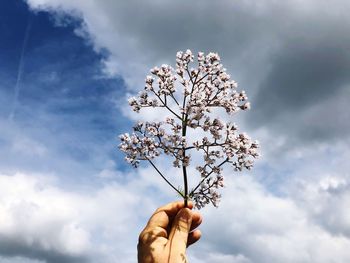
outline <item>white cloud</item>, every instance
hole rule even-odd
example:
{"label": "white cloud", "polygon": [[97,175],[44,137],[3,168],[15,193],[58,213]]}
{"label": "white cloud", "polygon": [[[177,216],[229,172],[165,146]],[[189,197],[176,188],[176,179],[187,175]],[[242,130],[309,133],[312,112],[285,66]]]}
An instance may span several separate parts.
{"label": "white cloud", "polygon": [[[198,245],[199,251],[194,254],[201,258],[198,262],[211,262],[205,260],[214,251],[223,257],[237,257],[241,254],[242,262],[340,262],[349,262],[350,254],[347,248],[350,244],[350,239],[340,235],[335,235],[309,218],[307,207],[299,206],[291,197],[280,197],[273,195],[249,177],[243,176],[235,176],[228,180],[230,185],[223,193],[223,200],[217,211],[203,210],[205,221],[202,231],[204,236],[202,243]],[[223,262],[230,262],[223,259]]]}
{"label": "white cloud", "polygon": [[[348,93],[342,91],[335,97],[329,97],[325,102],[307,105],[307,110],[299,114],[294,112],[298,105],[277,118],[278,127],[263,125],[251,137],[261,139],[265,155],[255,171],[256,178],[233,176],[223,194],[223,200],[219,209],[208,208],[204,209],[203,239],[191,249],[191,262],[284,262],[321,262],[349,262],[350,215],[346,206],[350,202],[349,185],[348,143],[343,137],[334,139],[339,142],[314,140],[320,130],[326,138],[330,130],[323,125],[328,120],[336,120],[334,128],[341,127],[340,135],[346,134],[348,127],[346,109]],[[294,42],[311,45],[330,40],[330,44],[321,47],[333,47],[338,35],[345,38],[342,29],[347,29],[350,21],[346,16],[348,2],[339,0],[330,7],[328,1],[243,1],[239,4],[223,0],[221,4],[211,1],[190,2],[156,1],[38,0],[26,0],[32,8],[57,13],[65,12],[80,17],[85,25],[77,31],[91,42],[97,50],[106,49],[111,53],[103,62],[108,75],[120,74],[131,88],[136,90],[143,86],[143,79],[150,67],[163,63],[172,63],[176,50],[190,48],[194,50],[217,51],[222,55],[224,66],[235,74],[231,74],[250,95],[254,94],[272,68],[273,60],[279,52],[288,55]],[[40,187],[41,181],[31,176],[18,175],[1,177],[8,189],[2,196],[0,210],[3,222],[0,233],[18,244],[32,248],[31,244],[37,244],[40,251],[48,250],[69,255],[86,255],[92,244],[96,244],[96,253],[107,256],[110,261],[134,262],[136,237],[155,206],[153,200],[169,200],[173,197],[172,193],[151,168],[141,168],[133,178],[125,184],[115,183],[87,194],[71,193],[58,188],[49,182]],[[116,175],[112,167],[108,167],[98,175],[109,179]],[[78,237],[73,244],[66,243],[65,238],[73,235]],[[299,93],[293,93],[298,101],[307,90],[308,86]],[[314,132],[305,139],[305,131],[311,130],[311,124]],[[276,94],[266,93],[269,100]],[[302,53],[296,53],[294,57],[301,57]],[[40,221],[40,231],[35,230]],[[317,98],[317,91],[310,98]],[[292,46],[284,45],[291,40]],[[123,225],[129,225],[129,232]],[[268,105],[274,104],[267,99]]]}
{"label": "white cloud", "polygon": [[[90,249],[89,234],[82,227],[77,220],[79,211],[74,209],[80,205],[78,196],[62,192],[56,189],[40,178],[30,177],[21,174],[17,174],[12,176],[4,175],[0,175],[1,187],[1,203],[0,207],[1,221],[0,231],[2,238],[2,242],[10,244],[9,246],[27,247],[32,249],[39,254],[51,251],[58,254],[68,255],[73,257],[82,255]],[[6,250],[1,252],[6,254]]]}
{"label": "white cloud", "polygon": [[[345,92],[329,92],[337,87],[339,79],[343,79],[342,72],[348,72],[348,59],[346,53],[349,41],[346,31],[350,22],[345,11],[349,3],[343,0],[336,0],[330,8],[328,1],[275,1],[271,0],[234,2],[230,1],[222,1],[218,3],[211,1],[195,1],[190,4],[185,1],[144,1],[80,0],[73,1],[61,0],[26,0],[32,9],[52,12],[55,17],[70,15],[82,18],[83,24],[78,31],[97,50],[105,49],[110,53],[102,62],[108,75],[120,75],[133,91],[142,89],[145,76],[151,67],[164,63],[173,64],[176,51],[190,48],[195,52],[200,50],[219,52],[228,71],[252,99],[261,96],[264,105],[252,104],[253,110],[244,118],[250,118],[247,126],[258,125],[261,129],[268,124],[267,136],[290,141],[290,137],[295,137],[291,145],[301,145],[296,142],[312,141],[329,137],[346,136],[348,118],[342,109],[346,106],[349,94]],[[293,79],[285,80],[283,73],[290,75],[289,67],[291,63],[296,66],[292,69],[301,69],[307,73],[304,80],[301,71],[295,78],[298,85],[290,84]],[[323,94],[325,89],[328,93],[326,102],[317,100]],[[300,101],[304,98],[315,98],[305,102],[300,113]],[[268,111],[275,104],[275,99],[280,102],[270,115]],[[297,105],[286,106],[288,99]],[[329,79],[329,84],[334,87],[323,89]],[[315,68],[315,72],[307,72],[308,67]],[[286,101],[281,101],[278,96],[284,96]],[[317,69],[322,71],[317,77]],[[320,83],[316,81],[320,79],[326,78]],[[307,65],[305,71],[302,65]],[[286,134],[291,136],[280,136]]]}
{"label": "white cloud", "polygon": [[[126,262],[134,262],[138,234],[155,208],[165,202],[175,199],[173,191],[165,185],[152,169],[149,167],[136,169],[134,174],[126,174],[126,183],[111,182],[97,189],[87,189],[83,192],[73,192],[60,188],[54,178],[43,177],[42,175],[30,175],[20,174],[0,176],[0,233],[2,245],[14,246],[13,255],[29,256],[34,254],[39,259],[55,262],[52,257],[65,257],[66,262],[80,258],[94,262],[112,262],[119,260]],[[226,170],[226,188],[222,190],[223,198],[218,209],[208,207],[200,212],[205,216],[202,227],[203,237],[201,241],[189,249],[191,262],[235,262],[239,263],[258,262],[321,262],[348,262],[350,258],[348,248],[350,241],[346,234],[349,227],[346,205],[349,199],[346,177],[336,174],[329,176],[327,172],[320,174],[316,181],[312,179],[300,181],[309,171],[296,166],[297,178],[285,181],[288,192],[278,196],[259,183],[253,175],[233,174]],[[5,256],[11,256],[5,251],[0,251]],[[176,170],[167,172],[175,175]],[[322,171],[323,167],[319,167],[318,171]]]}
{"label": "white cloud", "polygon": [[296,178],[288,188],[289,193],[297,205],[303,208],[308,215],[310,221],[320,226],[326,230],[332,235],[346,238],[350,238],[350,214],[347,208],[350,201],[349,186],[350,188],[349,177],[349,173],[345,171],[340,174],[319,171],[317,178]]}
{"label": "white cloud", "polygon": [[236,255],[220,253],[214,253],[210,252],[208,253],[204,253],[200,255],[198,255],[199,253],[195,254],[199,257],[193,256],[192,257],[192,262],[206,262],[225,263],[252,263],[252,261],[241,255]]}
{"label": "white cloud", "polygon": [[0,257],[0,262],[5,263],[44,263],[43,261],[37,260],[32,260],[27,258],[19,257]]}
{"label": "white cloud", "polygon": [[140,1],[84,0],[69,1],[65,0],[26,0],[33,9],[50,11],[56,14],[64,12],[81,17],[84,22],[83,29],[79,31],[92,42],[97,50],[103,48],[109,51],[110,55],[105,62],[107,72],[113,75],[118,72],[132,87],[137,89],[134,85],[141,85],[145,74],[151,66],[169,61],[174,56],[176,51],[191,48],[195,51],[204,50],[218,51],[222,54],[229,69],[234,69],[234,74],[245,75],[245,80],[249,82],[253,73],[255,81],[269,69],[268,61],[265,61],[267,53],[275,52],[284,42],[289,40],[290,33],[302,36],[309,31],[298,31],[300,24],[310,20],[310,25],[331,21],[330,27],[337,23],[349,23],[345,12],[348,1],[338,0],[329,8],[328,3],[324,1],[277,1],[243,1],[239,2],[225,1],[218,3],[210,1],[179,2],[154,0],[145,2]]}
{"label": "white cloud", "polygon": [[97,258],[101,258],[101,262],[113,262],[113,257],[119,256],[126,259],[131,256],[135,257],[136,252],[133,245],[137,239],[139,229],[138,220],[141,214],[138,207],[150,203],[147,198],[140,200],[140,196],[130,190],[130,186],[125,188],[123,185],[111,184],[102,188],[83,193],[74,193],[57,187],[55,181],[41,175],[29,175],[17,173],[13,175],[0,174],[0,254],[7,256],[21,256],[51,262],[86,262],[90,260],[97,262]]}
{"label": "white cloud", "polygon": [[[294,11],[289,7],[273,3],[271,9],[264,8],[264,4],[258,5],[253,1],[248,1],[238,4],[234,4],[230,1],[224,1],[220,4],[209,1],[190,3],[183,1],[179,3],[171,1],[150,1],[146,2],[134,1],[123,2],[119,1],[84,1],[78,0],[73,2],[64,0],[26,0],[33,9],[51,11],[57,15],[63,12],[81,17],[84,23],[83,27],[79,30],[79,34],[87,37],[97,50],[104,48],[110,52],[110,56],[103,62],[105,66],[105,72],[110,75],[120,74],[132,89],[136,89],[143,84],[144,75],[153,65],[172,62],[176,51],[191,48],[196,52],[202,50],[218,51],[224,55],[226,61],[236,61],[230,66],[237,68],[236,74],[240,69],[236,67],[240,62],[249,60],[254,52],[258,47],[260,52],[254,56],[254,63],[243,62],[257,69],[257,58],[264,55],[262,43],[268,42],[271,46],[272,39],[276,39],[275,33],[260,32],[259,28],[254,24],[242,30],[241,26],[247,23],[249,19],[258,22],[262,20],[265,25],[270,23],[264,19],[277,9],[281,13]],[[282,19],[284,15],[279,15],[276,20]],[[251,41],[254,37],[260,41]],[[261,73],[256,72],[255,78]]]}

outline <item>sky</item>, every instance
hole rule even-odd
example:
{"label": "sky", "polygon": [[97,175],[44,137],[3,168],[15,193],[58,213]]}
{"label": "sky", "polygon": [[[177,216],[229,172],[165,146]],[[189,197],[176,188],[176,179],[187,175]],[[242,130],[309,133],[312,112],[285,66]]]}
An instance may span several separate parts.
{"label": "sky", "polygon": [[[138,236],[152,213],[159,206],[179,198],[148,165],[143,165],[136,170],[128,166],[118,148],[118,134],[130,131],[133,123],[147,115],[135,115],[127,104],[127,98],[141,90],[150,68],[165,63],[175,66],[176,51],[190,49],[194,52],[218,52],[227,71],[247,93],[252,109],[232,117],[241,130],[260,141],[261,156],[251,171],[235,172],[228,167],[224,169],[225,183],[219,208],[208,206],[201,210],[204,219],[201,227],[202,239],[188,249],[189,262],[245,263],[294,262],[342,263],[350,261],[350,171],[350,116],[349,112],[350,90],[350,68],[349,1],[303,0],[186,1],[152,0],[143,1],[87,0],[2,0],[0,11],[0,263],[83,263],[136,262],[136,248]],[[176,175],[179,171],[160,162],[160,168],[169,170],[169,175]]]}

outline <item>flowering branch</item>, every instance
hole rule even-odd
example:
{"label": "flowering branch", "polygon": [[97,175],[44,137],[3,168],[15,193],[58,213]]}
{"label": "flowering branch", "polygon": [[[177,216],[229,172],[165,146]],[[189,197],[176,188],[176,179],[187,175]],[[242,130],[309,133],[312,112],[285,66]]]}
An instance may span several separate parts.
{"label": "flowering branch", "polygon": [[[250,106],[244,91],[238,92],[236,82],[231,80],[220,62],[220,57],[215,53],[210,53],[205,56],[201,51],[197,55],[197,68],[189,68],[189,64],[194,61],[194,57],[189,49],[185,52],[178,52],[176,56],[176,70],[167,65],[163,65],[159,68],[155,66],[151,71],[151,75],[146,77],[145,90],[139,93],[138,97],[129,98],[129,104],[135,112],[139,112],[142,108],[164,108],[171,114],[165,120],[158,122],[140,122],[134,127],[134,131],[131,135],[127,133],[120,136],[121,141],[120,148],[126,155],[126,160],[137,168],[141,160],[147,160],[170,186],[183,197],[186,207],[189,198],[193,200],[197,208],[201,208],[210,202],[216,207],[221,195],[215,190],[224,186],[224,179],[221,173],[224,164],[229,163],[237,170],[250,169],[253,164],[253,159],[258,157],[258,142],[252,140],[244,133],[237,134],[238,129],[236,125],[231,123],[225,123],[217,117],[213,117],[212,109],[223,108],[227,114],[234,114],[241,110],[248,110]],[[163,153],[173,159],[173,166],[182,169],[184,192],[179,192],[160,171],[152,160]],[[196,167],[200,177],[199,183],[189,192],[187,168],[192,160],[189,151],[195,151],[202,154],[205,163]],[[188,129],[196,129],[207,136],[195,141],[188,139]]]}

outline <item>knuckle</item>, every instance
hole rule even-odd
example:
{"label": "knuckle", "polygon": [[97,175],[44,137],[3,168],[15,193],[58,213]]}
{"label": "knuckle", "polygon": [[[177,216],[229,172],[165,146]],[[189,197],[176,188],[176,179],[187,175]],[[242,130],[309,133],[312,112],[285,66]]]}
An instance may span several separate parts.
{"label": "knuckle", "polygon": [[161,208],[157,208],[154,213],[155,214],[160,213],[164,211],[164,208],[160,207]]}
{"label": "knuckle", "polygon": [[145,230],[141,232],[139,236],[139,244],[143,244],[146,243],[147,239],[147,234],[149,233]]}
{"label": "knuckle", "polygon": [[139,236],[139,243],[144,244],[152,243],[153,241],[159,237],[167,237],[167,232],[165,229],[158,227],[150,229],[145,228],[144,232],[143,230]]}

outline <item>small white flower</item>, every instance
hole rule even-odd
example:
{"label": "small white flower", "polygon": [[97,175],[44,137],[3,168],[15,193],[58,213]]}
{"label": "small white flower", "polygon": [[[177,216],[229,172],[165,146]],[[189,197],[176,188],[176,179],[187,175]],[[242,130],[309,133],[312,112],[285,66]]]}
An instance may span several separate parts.
{"label": "small white flower", "polygon": [[[118,148],[126,154],[125,159],[136,168],[142,160],[150,161],[164,153],[171,159],[174,167],[186,169],[191,163],[191,150],[198,154],[202,154],[204,162],[196,167],[200,180],[198,186],[189,194],[198,209],[211,202],[216,207],[221,197],[217,190],[224,185],[224,180],[221,175],[223,164],[228,163],[232,165],[235,170],[252,169],[253,159],[259,156],[258,149],[259,145],[257,141],[252,141],[249,136],[243,133],[237,134],[238,128],[236,124],[225,123],[218,118],[213,118],[211,113],[214,108],[222,108],[227,114],[233,114],[250,108],[247,96],[244,91],[237,91],[238,84],[231,79],[220,61],[220,56],[216,53],[211,52],[206,55],[202,52],[198,52],[197,58],[198,64],[193,66],[194,56],[189,49],[184,52],[180,51],[176,53],[176,66],[175,70],[170,66],[166,64],[151,69],[151,75],[146,76],[145,83],[145,88],[137,97],[133,97],[128,100],[129,104],[135,112],[151,107],[167,110],[171,115],[161,122],[140,122],[135,125],[133,134],[126,133],[119,136],[121,142]],[[188,145],[188,137],[187,130],[201,128],[207,134]]]}

